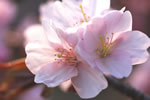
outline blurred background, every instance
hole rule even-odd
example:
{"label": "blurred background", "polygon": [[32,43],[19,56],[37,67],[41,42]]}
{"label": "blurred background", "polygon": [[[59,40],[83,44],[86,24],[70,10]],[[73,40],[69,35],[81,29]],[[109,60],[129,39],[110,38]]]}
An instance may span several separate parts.
{"label": "blurred background", "polygon": [[[24,31],[30,26],[34,24],[38,24],[40,23],[39,19],[40,15],[39,9],[40,5],[47,2],[49,0],[0,0],[0,64],[9,64],[6,62],[9,62],[18,59],[26,57],[24,49],[25,41]],[[0,65],[0,100],[81,100],[77,94],[73,92],[64,92],[64,90],[60,88],[49,89],[47,88],[42,84],[35,84],[33,81],[34,76],[28,70],[26,67],[19,67],[24,65],[18,65],[20,66],[16,68],[10,67],[1,67]],[[139,30],[145,33],[149,36],[150,36],[150,0],[111,0],[111,8],[114,9],[118,9],[118,10],[126,6],[126,10],[130,10],[132,14],[133,18],[133,29],[135,30]],[[128,79],[126,79],[122,80],[122,81],[127,83],[146,94],[150,94],[150,60],[148,60],[145,64],[134,66],[134,70]],[[129,98],[115,90],[110,87],[108,87],[108,88],[99,94],[96,98],[92,99],[93,100],[130,100]],[[66,88],[70,91],[72,91],[72,89],[68,88]],[[13,62],[11,63],[15,63],[17,62]]]}

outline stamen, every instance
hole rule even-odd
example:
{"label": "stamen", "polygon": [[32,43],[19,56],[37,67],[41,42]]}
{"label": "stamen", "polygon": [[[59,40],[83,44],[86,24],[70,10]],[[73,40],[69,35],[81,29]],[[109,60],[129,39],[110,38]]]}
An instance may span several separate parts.
{"label": "stamen", "polygon": [[112,36],[110,37],[107,36],[107,34],[106,32],[104,36],[100,35],[99,37],[100,43],[101,44],[98,48],[96,52],[97,52],[97,54],[101,55],[99,56],[103,58],[109,54],[114,46],[113,37],[114,34],[112,32]]}
{"label": "stamen", "polygon": [[77,61],[76,56],[73,49],[71,48],[67,49],[69,50],[58,48],[57,47],[58,54],[53,55],[57,57],[55,59],[53,59],[59,63],[62,63],[74,65],[76,66],[78,63],[78,59]]}
{"label": "stamen", "polygon": [[86,22],[88,22],[87,17],[86,19],[86,14],[84,12],[82,5],[78,6],[80,7],[81,11]]}

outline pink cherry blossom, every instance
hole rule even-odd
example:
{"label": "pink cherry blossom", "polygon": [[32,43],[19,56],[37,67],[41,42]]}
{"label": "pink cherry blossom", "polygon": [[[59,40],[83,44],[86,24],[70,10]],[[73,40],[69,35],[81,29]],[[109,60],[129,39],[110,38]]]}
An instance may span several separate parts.
{"label": "pink cherry blossom", "polygon": [[1,28],[2,30],[4,26],[6,26],[12,21],[15,16],[16,10],[15,4],[10,1],[12,0],[1,0],[0,3],[0,27],[3,27]]}
{"label": "pink cherry blossom", "polygon": [[12,54],[11,50],[7,47],[5,43],[4,44],[7,35],[8,29],[8,27],[11,22],[15,16],[16,8],[14,4],[9,0],[0,0],[0,52],[1,50],[0,55],[0,62],[3,62],[8,60]]}
{"label": "pink cherry blossom", "polygon": [[106,14],[107,15],[99,16],[95,17],[90,20],[84,28],[84,32],[80,36],[80,40],[77,45],[76,47],[76,51],[83,59],[87,61],[88,64],[94,68],[95,67],[99,69],[103,72],[114,76],[118,78],[128,77],[132,70],[132,65],[144,63],[148,58],[149,54],[148,55],[147,49],[150,45],[150,39],[143,33],[139,31],[132,31],[132,17],[130,12],[128,11],[122,12],[124,11],[111,11]]}
{"label": "pink cherry blossom", "polygon": [[[30,41],[30,40],[25,49],[27,54],[26,63],[27,66],[32,73],[35,74],[35,82],[38,83],[43,83],[47,85],[49,87],[55,87],[68,80],[71,80],[72,84],[77,92],[81,98],[91,98],[96,96],[101,91],[107,87],[107,82],[103,75],[100,71],[95,68],[92,68],[76,54],[74,50],[73,45],[71,45],[60,35],[62,31],[58,30],[50,21],[50,23],[46,21],[47,22],[43,22],[44,28],[44,29],[40,26],[36,26],[30,27],[30,29],[26,32],[31,32],[31,34],[35,34],[37,31],[37,27],[38,29],[38,36],[34,37],[37,38]],[[44,30],[45,30],[46,35],[45,33],[44,35]]]}

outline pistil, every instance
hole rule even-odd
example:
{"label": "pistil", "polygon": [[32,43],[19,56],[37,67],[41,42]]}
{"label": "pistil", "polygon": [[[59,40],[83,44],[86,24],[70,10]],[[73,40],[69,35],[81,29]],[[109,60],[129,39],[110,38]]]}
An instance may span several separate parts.
{"label": "pistil", "polygon": [[83,15],[85,21],[88,22],[86,15],[84,12],[82,5],[80,5],[80,8]]}

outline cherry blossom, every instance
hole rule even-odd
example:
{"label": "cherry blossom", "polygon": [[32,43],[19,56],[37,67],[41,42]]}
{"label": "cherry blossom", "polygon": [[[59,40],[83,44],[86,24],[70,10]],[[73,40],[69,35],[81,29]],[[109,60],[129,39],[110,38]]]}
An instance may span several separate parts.
{"label": "cherry blossom", "polygon": [[[110,8],[110,0],[63,0],[63,2],[58,1],[54,2],[51,1],[46,4],[44,4],[40,7],[41,19],[45,18],[50,19],[52,19],[55,23],[57,27],[58,25],[64,29],[69,28],[67,27],[72,27],[76,25],[78,25],[86,21],[83,16],[83,13],[87,16],[87,20],[89,20],[94,16],[96,16],[102,14],[105,10]],[[82,14],[81,12],[81,8],[79,7],[81,4],[84,11]]]}
{"label": "cherry blossom", "polygon": [[[91,68],[88,64],[77,55],[76,54],[72,45],[71,45],[65,41],[65,39],[58,34],[62,34],[54,27],[52,23],[49,23],[45,22],[44,25],[44,30],[43,29],[40,25],[37,25],[30,27],[26,33],[31,32],[31,34],[33,34],[37,33],[37,28],[38,30],[38,35],[35,37],[38,39],[34,39],[27,44],[26,49],[27,56],[26,60],[26,64],[30,71],[34,74],[35,74],[35,82],[38,83],[43,83],[47,85],[49,87],[55,87],[68,80],[71,80],[72,84],[77,92],[81,98],[90,98],[94,97],[99,94],[99,92],[106,88],[107,86],[107,82],[103,75],[100,71],[95,68]],[[52,38],[56,41],[54,42],[50,41],[48,37],[54,34],[55,33],[56,35]],[[46,33],[44,35],[44,31],[45,29]]]}
{"label": "cherry blossom", "polygon": [[[29,41],[26,47],[27,58],[26,59],[26,64],[29,69],[35,76],[35,83],[43,83],[50,87],[55,87],[66,81],[70,80],[73,86],[81,98],[91,98],[96,96],[100,92],[107,87],[107,82],[103,74],[109,74],[114,76],[118,78],[128,77],[132,70],[132,65],[138,64],[142,63],[146,61],[148,57],[148,53],[146,50],[150,45],[150,39],[143,33],[139,31],[132,31],[132,17],[130,12],[122,10],[121,11],[113,10],[106,13],[102,13],[105,9],[109,8],[111,1],[107,0],[101,4],[107,5],[105,6],[99,6],[100,1],[96,0],[89,0],[85,1],[79,0],[78,2],[67,0],[63,0],[63,2],[55,1],[57,2],[51,2],[45,5],[41,6],[41,17],[43,28],[40,26],[38,26],[39,34]],[[33,34],[37,32],[37,27],[31,27],[28,32]]]}
{"label": "cherry blossom", "polygon": [[148,55],[147,49],[150,45],[150,39],[143,33],[139,31],[132,31],[132,17],[130,12],[128,11],[120,11],[114,10],[116,11],[111,11],[106,14],[102,16],[98,16],[93,18],[86,24],[84,28],[84,32],[80,36],[80,40],[76,48],[76,52],[85,60],[86,60],[89,65],[94,68],[95,67],[102,71],[104,73],[112,75],[118,78],[128,77],[130,74],[132,70],[132,65],[144,63],[148,58],[149,54]]}

